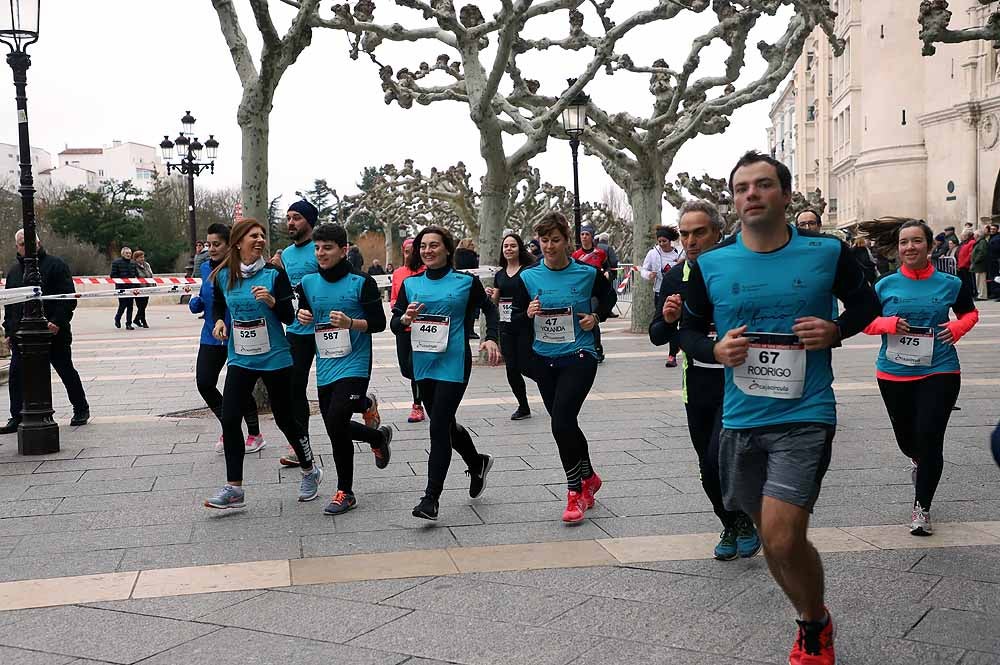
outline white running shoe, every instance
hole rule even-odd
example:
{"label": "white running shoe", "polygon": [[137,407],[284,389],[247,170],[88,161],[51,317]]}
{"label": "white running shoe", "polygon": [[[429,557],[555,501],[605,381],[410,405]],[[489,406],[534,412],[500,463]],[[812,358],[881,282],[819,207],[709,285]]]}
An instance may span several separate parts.
{"label": "white running shoe", "polygon": [[933,532],[929,510],[924,510],[918,501],[914,506],[911,517],[910,534],[916,536],[930,536]]}
{"label": "white running shoe", "polygon": [[262,433],[257,435],[251,435],[247,437],[245,444],[245,453],[250,454],[258,452],[266,446],[266,442]]}

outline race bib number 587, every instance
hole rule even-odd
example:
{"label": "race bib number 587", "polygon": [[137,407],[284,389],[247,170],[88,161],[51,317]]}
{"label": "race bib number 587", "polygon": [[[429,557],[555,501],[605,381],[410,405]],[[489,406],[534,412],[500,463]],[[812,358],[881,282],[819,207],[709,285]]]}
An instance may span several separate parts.
{"label": "race bib number 587", "polygon": [[746,362],[742,365],[733,369],[734,384],[744,393],[751,396],[768,397],[780,399],[797,399],[802,396],[806,372],[806,352],[802,344],[794,334],[748,332],[743,335],[751,341]]}

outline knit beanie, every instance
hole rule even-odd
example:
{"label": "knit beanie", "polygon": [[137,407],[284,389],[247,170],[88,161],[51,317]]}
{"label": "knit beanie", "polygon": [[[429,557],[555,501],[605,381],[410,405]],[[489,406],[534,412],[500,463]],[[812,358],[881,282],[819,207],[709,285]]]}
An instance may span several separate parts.
{"label": "knit beanie", "polygon": [[293,203],[288,209],[288,211],[293,211],[298,213],[304,217],[311,227],[315,227],[318,217],[318,210],[314,205],[305,200],[300,200]]}

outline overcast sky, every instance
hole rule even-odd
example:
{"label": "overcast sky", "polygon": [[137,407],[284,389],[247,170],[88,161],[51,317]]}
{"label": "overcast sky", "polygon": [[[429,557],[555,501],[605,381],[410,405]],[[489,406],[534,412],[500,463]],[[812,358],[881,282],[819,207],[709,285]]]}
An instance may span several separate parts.
{"label": "overcast sky", "polygon": [[[190,109],[197,119],[196,134],[204,141],[211,132],[221,144],[215,175],[202,175],[199,185],[212,188],[238,186],[240,175],[240,134],[235,115],[242,91],[210,0],[42,0],[41,40],[30,48],[33,64],[27,77],[32,144],[56,153],[65,147],[100,147],[116,139],[156,145],[165,134],[176,137],[184,111]],[[414,158],[419,168],[445,167],[463,159],[476,177],[482,174],[477,134],[464,104],[448,102],[406,110],[384,104],[375,65],[365,58],[350,61],[344,34],[317,29],[312,43],[280,81],[271,118],[270,195],[281,194],[288,205],[297,189],[309,188],[314,178],[324,178],[342,193],[354,192],[362,167]],[[672,170],[727,175],[732,163],[746,148],[765,148],[770,101],[761,101],[738,112],[725,135],[698,138],[683,147]],[[668,27],[661,24],[630,36],[626,49],[637,63],[649,64],[659,56],[678,67],[707,17],[697,17]],[[619,73],[612,77],[601,73],[587,91],[607,109],[648,116],[651,103],[646,76]],[[583,60],[581,55],[550,52],[520,61],[527,76],[541,80],[546,93],[557,93]],[[547,181],[572,186],[569,146],[565,141],[550,140],[547,151],[532,161]],[[446,50],[441,44],[399,46],[389,43],[379,58],[388,65],[414,67]],[[581,157],[581,198],[597,200],[610,182],[596,157]],[[8,69],[0,90],[7,102],[0,106],[0,141],[17,143],[13,86]],[[380,0],[376,20],[420,21],[418,14]],[[751,33],[751,44],[762,38],[772,41],[784,28],[783,20],[771,20]],[[236,0],[254,54],[260,42],[245,0]],[[295,11],[277,0],[271,0],[271,11],[282,34]],[[534,25],[532,35],[565,36],[565,12],[554,23]],[[718,48],[705,56],[701,71],[721,72],[725,52]],[[753,45],[744,79],[761,72],[764,65]],[[634,12],[639,0],[618,3]],[[486,15],[496,2],[479,2]],[[586,28],[597,33],[596,21],[588,20]],[[329,11],[330,0],[323,0],[323,12]]]}

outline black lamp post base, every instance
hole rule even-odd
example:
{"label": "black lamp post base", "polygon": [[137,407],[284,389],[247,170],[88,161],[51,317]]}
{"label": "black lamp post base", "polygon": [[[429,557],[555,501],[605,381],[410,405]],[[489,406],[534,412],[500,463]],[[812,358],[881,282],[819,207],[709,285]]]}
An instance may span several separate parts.
{"label": "black lamp post base", "polygon": [[38,422],[30,423],[22,422],[18,429],[18,454],[23,456],[42,455],[55,453],[60,451],[59,429],[57,424],[50,417]]}

